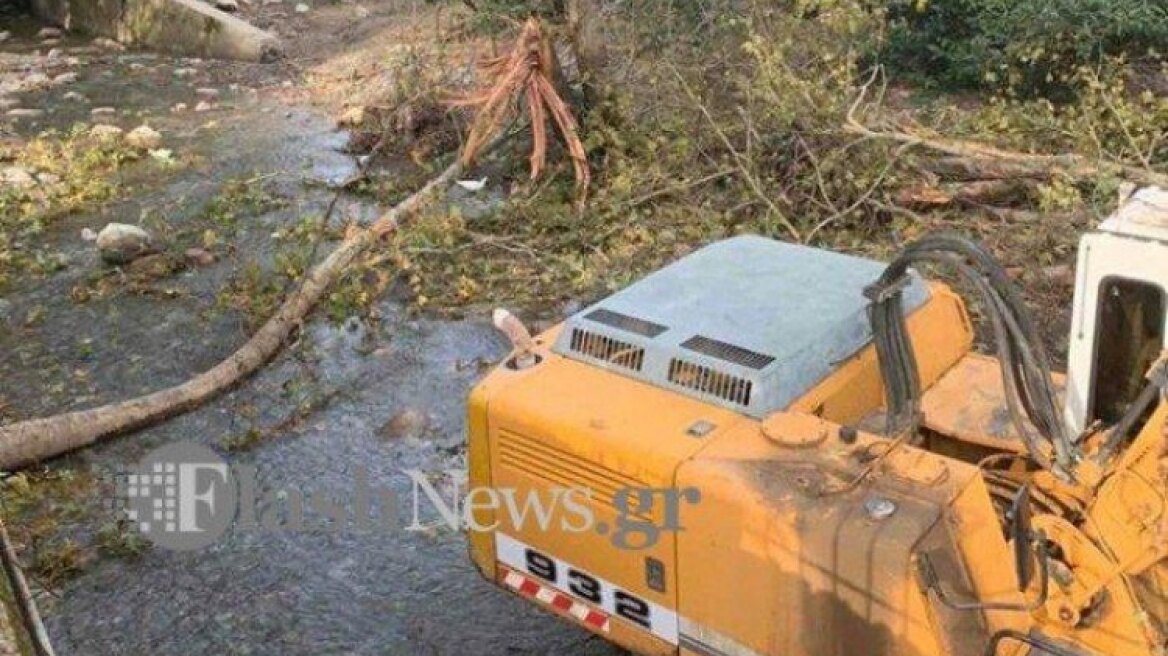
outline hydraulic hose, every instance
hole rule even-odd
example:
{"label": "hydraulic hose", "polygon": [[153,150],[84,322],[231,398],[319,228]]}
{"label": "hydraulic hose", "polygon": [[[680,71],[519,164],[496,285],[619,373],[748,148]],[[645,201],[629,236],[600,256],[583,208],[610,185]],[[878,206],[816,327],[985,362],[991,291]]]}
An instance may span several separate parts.
{"label": "hydraulic hose", "polygon": [[[919,428],[921,395],[919,373],[904,317],[903,292],[911,282],[909,268],[916,263],[950,264],[973,287],[983,304],[993,332],[1008,407],[1013,422],[1031,457],[1043,467],[1069,474],[1075,463],[1076,450],[1062,422],[1046,353],[1029,312],[1006,272],[985,249],[961,235],[939,234],[925,237],[905,248],[865,292],[872,301],[869,313],[885,389],[889,435]],[[1054,453],[1054,463],[1050,461],[1044,441]]]}

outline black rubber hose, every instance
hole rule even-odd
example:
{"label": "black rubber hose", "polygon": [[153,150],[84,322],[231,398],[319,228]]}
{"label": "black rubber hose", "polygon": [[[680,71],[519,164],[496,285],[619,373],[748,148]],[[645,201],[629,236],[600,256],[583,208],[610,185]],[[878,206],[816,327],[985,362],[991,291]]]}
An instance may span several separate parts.
{"label": "black rubber hose", "polygon": [[907,284],[910,265],[923,262],[953,265],[962,277],[972,284],[982,299],[993,330],[1000,363],[1007,403],[1012,418],[1032,457],[1044,467],[1050,467],[1039,442],[1044,439],[1052,445],[1059,467],[1067,473],[1073,464],[1074,447],[1066,434],[1050,374],[1049,360],[1028,310],[1005,270],[981,247],[963,236],[943,234],[928,236],[908,246],[886,269],[877,282],[865,292],[874,302],[869,311],[886,394],[890,434],[917,427],[920,398],[919,375],[903,313],[903,291]]}

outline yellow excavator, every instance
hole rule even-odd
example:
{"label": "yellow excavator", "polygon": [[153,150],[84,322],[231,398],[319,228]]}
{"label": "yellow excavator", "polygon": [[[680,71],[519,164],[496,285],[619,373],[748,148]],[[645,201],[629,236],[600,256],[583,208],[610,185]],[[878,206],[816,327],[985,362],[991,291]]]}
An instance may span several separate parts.
{"label": "yellow excavator", "polygon": [[[735,656],[1165,656],[1168,652],[1168,341],[1168,191],[1149,187],[1128,197],[1117,212],[1081,238],[1066,375],[1053,373],[1037,328],[1007,273],[979,245],[954,234],[929,235],[908,246],[889,264],[752,236],[736,237],[704,247],[533,337],[505,312],[497,318],[517,347],[475,390],[468,401],[470,486],[561,500],[566,520],[536,522],[512,505],[467,497],[470,556],[486,579],[638,655]],[[951,286],[923,278],[925,264],[955,276]],[[974,348],[984,340],[992,357]]]}

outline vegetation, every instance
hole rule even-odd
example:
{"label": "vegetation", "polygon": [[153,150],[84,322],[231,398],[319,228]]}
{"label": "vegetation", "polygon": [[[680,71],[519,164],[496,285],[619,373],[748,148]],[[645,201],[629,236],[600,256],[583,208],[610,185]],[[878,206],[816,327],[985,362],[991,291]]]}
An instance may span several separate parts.
{"label": "vegetation", "polygon": [[[486,217],[467,218],[457,205],[431,212],[396,242],[391,271],[400,271],[415,293],[418,305],[445,311],[468,305],[508,304],[540,311],[568,299],[599,296],[704,243],[743,231],[880,256],[924,231],[953,227],[980,237],[1034,286],[1031,300],[1058,312],[1051,300],[1070,290],[1047,290],[1045,270],[1068,262],[1078,230],[1114,207],[1120,181],[1162,176],[1168,163],[1163,127],[1168,114],[1159,59],[1145,47],[1159,40],[1159,3],[1064,0],[1076,31],[1069,35],[1063,22],[1022,19],[1049,4],[998,1],[893,2],[882,8],[857,0],[810,0],[786,3],[756,3],[737,0],[625,3],[578,0],[549,15],[565,51],[566,87],[576,102],[593,177],[587,208],[577,212],[566,172],[571,162],[561,144],[551,144],[553,176],[531,186],[521,182],[524,143],[512,143],[508,168],[494,172],[493,184],[512,188],[503,206]],[[981,37],[973,74],[959,73],[958,33],[937,22],[961,18],[968,29],[1004,35],[1012,47]],[[531,8],[520,2],[476,3],[478,12],[521,16]],[[1015,163],[981,155],[988,146],[1021,157]],[[921,144],[954,140],[964,157]],[[959,85],[981,86],[981,94],[938,92]]]}
{"label": "vegetation", "polygon": [[83,206],[108,200],[116,194],[118,187],[116,173],[128,162],[139,158],[139,154],[119,140],[94,136],[80,127],[65,133],[47,132],[23,144],[0,142],[0,167],[13,175],[32,176],[22,181],[0,179],[0,292],[10,282],[14,272],[24,270],[36,273],[49,273],[65,266],[59,255],[41,247],[27,247],[20,245],[41,234],[57,219]]}
{"label": "vegetation", "polygon": [[1168,6],[1158,0],[1048,0],[1040,3],[1014,0],[894,0],[889,4],[890,34],[885,57],[901,71],[945,85],[1000,88],[1028,95],[1038,95],[1081,87],[1081,66],[1098,66],[1109,57],[1119,55],[1159,59],[1154,49],[1168,44]]}

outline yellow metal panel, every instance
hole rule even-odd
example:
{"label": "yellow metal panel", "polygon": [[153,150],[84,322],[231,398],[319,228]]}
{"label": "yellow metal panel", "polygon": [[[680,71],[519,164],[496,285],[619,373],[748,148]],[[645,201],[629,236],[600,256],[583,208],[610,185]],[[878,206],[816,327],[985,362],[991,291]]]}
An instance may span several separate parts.
{"label": "yellow metal panel", "polygon": [[[930,284],[931,299],[907,318],[907,324],[920,370],[922,388],[927,388],[969,351],[972,345],[973,334],[962,301],[947,287],[940,284]],[[884,405],[883,390],[875,346],[869,346],[841,365],[833,374],[791,405],[790,410],[815,414],[844,425],[853,425],[870,412]]]}
{"label": "yellow metal panel", "polygon": [[[862,434],[853,446],[838,441],[838,425],[831,425],[826,439],[815,448],[792,447],[798,440],[775,440],[756,426],[743,426],[723,437],[680,468],[678,485],[700,485],[704,494],[701,505],[684,507],[678,546],[680,611],[691,622],[733,639],[756,653],[792,656],[840,656],[864,653],[907,656],[929,656],[942,653],[926,600],[913,575],[912,553],[917,543],[937,525],[954,490],[977,477],[973,467],[947,460],[945,482],[926,487],[885,473],[860,486],[837,493],[864,468],[862,463],[848,455],[888,441]],[[895,501],[897,512],[886,520],[871,520],[863,504],[875,495]],[[908,455],[944,460],[903,446]]]}

